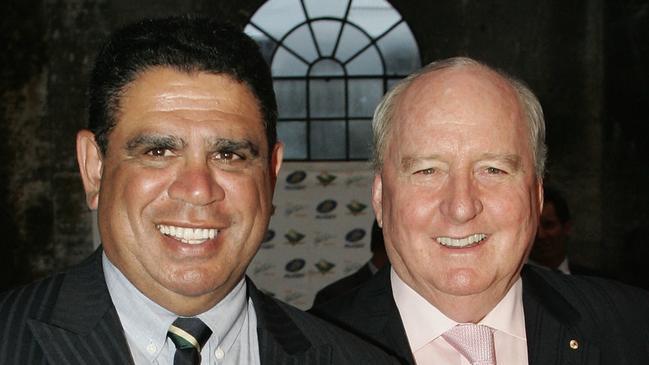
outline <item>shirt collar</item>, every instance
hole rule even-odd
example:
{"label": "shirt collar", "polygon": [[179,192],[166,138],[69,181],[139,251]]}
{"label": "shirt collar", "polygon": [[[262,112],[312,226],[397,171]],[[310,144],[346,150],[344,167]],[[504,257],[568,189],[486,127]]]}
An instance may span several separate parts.
{"label": "shirt collar", "polygon": [[[403,281],[391,267],[391,283],[394,299],[402,319],[404,326],[412,351],[415,352],[459,323],[449,318],[431,304]],[[525,329],[522,296],[522,282],[519,277],[502,300],[491,310],[480,323],[513,336],[525,339]]]}
{"label": "shirt collar", "polygon": [[561,271],[562,273],[570,275],[571,274],[570,270],[569,261],[567,257],[560,263],[560,264],[557,268],[557,270]]}
{"label": "shirt collar", "polygon": [[[152,360],[158,356],[166,340],[166,334],[169,327],[176,318],[174,314],[151,300],[135,287],[122,273],[119,269],[110,262],[105,253],[102,254],[102,261],[107,287],[130,345],[135,346],[139,352],[144,354]],[[153,353],[146,352],[147,347],[153,345],[158,350]]]}
{"label": "shirt collar", "polygon": [[403,281],[396,273],[392,267],[390,275],[392,289],[395,302],[399,311],[412,351],[415,352],[448,330],[457,323],[447,317]]}
{"label": "shirt collar", "polygon": [[215,306],[206,312],[196,316],[209,326],[213,333],[209,342],[213,344],[215,349],[217,345],[227,354],[237,339],[242,329],[245,319],[248,314],[248,299],[246,282],[243,278],[231,291],[231,292]]}
{"label": "shirt collar", "polygon": [[525,340],[526,338],[523,303],[522,296],[522,281],[520,276],[501,300],[483,319],[480,323],[517,338]]}
{"label": "shirt collar", "polygon": [[[122,325],[130,343],[134,345],[151,360],[157,358],[167,338],[167,332],[169,327],[178,316],[150,299],[137,289],[107,257],[103,252],[102,260],[106,281],[110,295],[120,318]],[[224,299],[211,309],[197,316],[213,331],[207,343],[215,349],[218,345],[226,352],[231,348],[240,332],[248,310],[246,284],[243,278]],[[156,345],[157,351],[149,354],[145,349],[152,344]]]}

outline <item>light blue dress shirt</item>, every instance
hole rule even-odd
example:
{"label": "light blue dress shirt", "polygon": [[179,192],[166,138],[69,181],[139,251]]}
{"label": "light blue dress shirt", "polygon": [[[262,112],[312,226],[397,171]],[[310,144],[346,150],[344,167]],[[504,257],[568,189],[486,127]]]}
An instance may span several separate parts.
{"label": "light blue dress shirt", "polygon": [[[110,261],[104,252],[102,261],[105,277],[109,292],[118,314],[133,358],[136,365],[172,365],[176,348],[172,341],[167,338],[167,329],[178,316],[149,299],[132,284]],[[260,365],[257,332],[257,322],[254,307],[247,295],[245,279],[242,279],[226,297],[214,307],[198,316],[213,332],[208,341],[201,351],[201,365],[230,365],[241,364]]]}

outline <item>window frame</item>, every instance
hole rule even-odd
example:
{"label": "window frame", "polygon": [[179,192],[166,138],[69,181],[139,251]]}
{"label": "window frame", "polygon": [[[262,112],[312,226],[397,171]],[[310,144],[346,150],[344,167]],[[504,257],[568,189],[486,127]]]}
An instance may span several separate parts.
{"label": "window frame", "polygon": [[[390,5],[392,11],[399,15],[397,20],[376,36],[372,36],[368,30],[348,19],[354,0],[348,0],[343,17],[327,16],[310,17],[304,0],[299,0],[304,19],[291,27],[280,37],[276,37],[268,30],[254,21],[255,13],[248,22],[248,26],[261,34],[271,43],[272,52],[266,57],[272,71],[277,53],[281,48],[306,65],[306,74],[302,76],[292,76],[272,74],[273,83],[280,82],[303,81],[305,90],[305,108],[304,115],[299,117],[294,116],[286,117],[278,114],[278,130],[281,123],[292,122],[304,123],[305,128],[304,137],[304,146],[306,150],[303,157],[284,159],[288,161],[367,161],[371,153],[371,134],[367,140],[367,156],[357,157],[351,155],[352,149],[351,141],[350,124],[359,121],[371,123],[373,114],[360,116],[350,112],[350,81],[357,80],[381,80],[381,89],[380,96],[384,95],[392,84],[408,75],[396,72],[389,74],[385,55],[378,43],[401,25],[405,24],[412,38],[415,49],[417,68],[421,66],[421,57],[418,44],[408,25],[399,12]],[[312,147],[313,143],[311,134],[314,123],[328,121],[344,121],[344,158],[313,158]],[[343,80],[343,109],[339,115],[333,116],[314,116],[311,103],[312,81],[323,81]],[[349,74],[347,66],[372,46],[379,58],[381,70],[379,74]],[[364,35],[368,42],[345,60],[335,58],[345,31],[348,26]],[[320,46],[314,28],[314,24],[321,21],[336,22],[340,23],[333,48],[330,55],[325,55]],[[308,29],[309,37],[316,51],[317,55],[315,59],[309,60],[302,56],[299,51],[286,44],[286,39],[306,25]],[[324,60],[331,60],[340,65],[343,72],[339,75],[311,75],[314,66]],[[260,44],[262,40],[253,38]]]}

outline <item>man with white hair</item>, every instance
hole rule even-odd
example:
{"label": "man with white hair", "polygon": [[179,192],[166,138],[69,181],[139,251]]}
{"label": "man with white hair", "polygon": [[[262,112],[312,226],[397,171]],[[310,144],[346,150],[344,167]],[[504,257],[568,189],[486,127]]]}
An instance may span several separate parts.
{"label": "man with white hair", "polygon": [[453,58],[433,63],[405,79],[386,95],[375,113],[373,124],[375,152],[374,160],[373,207],[382,229],[391,266],[352,293],[318,308],[314,312],[378,344],[408,364],[649,364],[649,293],[613,283],[587,278],[566,276],[524,265],[533,243],[543,204],[543,175],[546,152],[543,113],[536,96],[522,83],[469,58]]}

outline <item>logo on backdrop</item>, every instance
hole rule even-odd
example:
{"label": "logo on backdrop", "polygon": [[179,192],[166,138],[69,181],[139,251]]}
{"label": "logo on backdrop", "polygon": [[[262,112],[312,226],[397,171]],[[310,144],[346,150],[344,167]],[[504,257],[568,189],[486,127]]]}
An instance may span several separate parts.
{"label": "logo on backdrop", "polygon": [[300,190],[305,188],[305,185],[303,183],[307,176],[306,172],[301,170],[297,170],[289,174],[286,178],[286,184],[285,189],[290,190]]}
{"label": "logo on backdrop", "polygon": [[316,177],[320,185],[324,186],[328,186],[333,183],[333,181],[338,177],[336,176],[323,171],[318,175]]}
{"label": "logo on backdrop", "polygon": [[315,245],[331,245],[336,243],[333,239],[337,237],[335,235],[328,232],[315,232],[314,240],[313,241]]}
{"label": "logo on backdrop", "polygon": [[288,244],[295,245],[304,243],[303,239],[307,236],[306,235],[297,231],[293,229],[291,229],[283,236],[287,239],[288,243]]}
{"label": "logo on backdrop", "polygon": [[287,202],[286,206],[284,210],[284,215],[287,217],[303,217],[307,216],[305,211],[306,205],[302,204],[298,204],[290,202]]}
{"label": "logo on backdrop", "polygon": [[300,278],[304,277],[304,273],[300,271],[305,267],[306,263],[305,259],[301,258],[295,258],[287,263],[285,266],[286,273],[284,277],[293,279]]}
{"label": "logo on backdrop", "polygon": [[317,219],[332,219],[336,217],[336,215],[332,213],[339,203],[332,199],[328,199],[321,202],[317,205],[316,210],[318,213],[316,216]]}
{"label": "logo on backdrop", "polygon": [[365,229],[359,228],[355,228],[347,233],[345,236],[346,241],[345,246],[347,248],[357,248],[364,247],[364,243],[360,241],[367,235]]}
{"label": "logo on backdrop", "polygon": [[351,214],[355,216],[361,215],[365,214],[366,208],[369,206],[356,200],[352,200],[351,202],[346,205],[346,206]]}
{"label": "logo on backdrop", "polygon": [[314,265],[321,274],[325,274],[331,271],[332,268],[336,266],[335,264],[324,259],[321,259]]}

